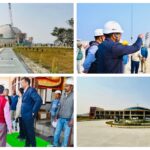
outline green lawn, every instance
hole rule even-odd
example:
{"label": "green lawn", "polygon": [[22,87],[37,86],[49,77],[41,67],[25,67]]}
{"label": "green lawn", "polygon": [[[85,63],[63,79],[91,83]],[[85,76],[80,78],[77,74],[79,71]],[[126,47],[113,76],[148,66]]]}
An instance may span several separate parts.
{"label": "green lawn", "polygon": [[[19,134],[17,133],[11,133],[13,134],[8,134],[7,137],[7,142],[10,146],[15,147],[24,147],[25,143],[25,141],[21,141],[17,139],[17,138]],[[38,137],[36,137],[37,147],[48,147],[46,146],[50,144],[50,143]]]}

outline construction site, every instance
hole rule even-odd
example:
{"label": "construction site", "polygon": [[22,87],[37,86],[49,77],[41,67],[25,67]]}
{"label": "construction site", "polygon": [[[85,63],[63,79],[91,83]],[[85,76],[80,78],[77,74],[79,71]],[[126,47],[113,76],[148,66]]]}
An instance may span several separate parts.
{"label": "construction site", "polygon": [[27,33],[22,32],[19,28],[14,26],[12,12],[11,3],[8,3],[8,8],[9,12],[10,22],[9,24],[1,25],[0,26],[0,47],[12,47],[14,45],[19,44],[17,45],[23,44],[27,45],[28,42],[28,44],[32,44],[32,42],[33,38],[31,37],[29,37],[28,41],[27,38]]}
{"label": "construction site", "polygon": [[[123,29],[120,37],[118,41],[114,41],[111,39],[112,41],[123,45],[123,46],[127,46],[131,47],[135,44],[138,37],[138,35],[143,34],[141,47],[139,47],[137,51],[131,52],[121,55],[120,60],[120,64],[122,67],[122,71],[117,73],[125,74],[149,74],[150,72],[150,55],[149,57],[150,49],[150,35],[149,31],[150,31],[149,27],[143,24],[143,22],[138,24],[138,19],[137,13],[139,9],[148,10],[148,5],[142,4],[143,5],[127,3],[128,4],[121,4],[117,3],[119,4],[97,4],[99,5],[91,4],[78,4],[78,38],[77,42],[81,43],[81,48],[82,58],[78,63],[78,73],[89,73],[89,66],[96,66],[100,60],[101,57],[101,64],[104,63],[104,70],[103,69],[102,73],[116,73],[114,70],[115,70],[116,66],[112,67],[111,69],[110,65],[114,63],[112,61],[108,66],[106,65],[109,61],[108,59],[109,57],[107,53],[106,56],[103,61],[103,55],[99,55],[99,60],[97,54],[100,50],[100,48],[94,48],[98,50],[92,51],[93,46],[89,43],[95,42],[93,41],[97,42],[98,46],[100,46],[102,50],[101,51],[104,49],[102,45],[106,42],[108,38],[107,35],[110,35],[114,33],[113,29],[113,25],[108,26],[112,29],[111,33],[107,33],[107,28],[106,24],[109,22],[115,22],[119,25],[120,29]],[[86,28],[83,28],[83,24],[87,23],[88,21],[87,16],[89,16],[89,14],[92,19],[92,20]],[[108,7],[111,9],[109,9],[111,16],[107,16],[109,15],[104,13],[104,7]],[[103,16],[98,19],[95,17],[95,13],[104,14]],[[120,13],[128,13],[128,17],[127,15],[123,20],[121,17]],[[143,47],[146,51],[147,55],[145,57],[144,55],[145,61],[143,58]],[[91,73],[101,73],[97,70],[103,67],[99,65],[99,68]],[[95,35],[96,31],[97,30],[101,30],[101,33],[99,33],[99,36]],[[96,37],[105,38],[100,41],[96,40]],[[93,58],[90,59],[90,53],[94,53]],[[117,58],[118,53],[114,53],[117,48],[113,50],[113,52],[116,56]],[[87,9],[91,11],[92,12],[87,14],[83,12],[87,12]],[[87,51],[85,50],[90,50],[89,55],[85,55]],[[111,70],[112,71],[103,71],[106,69],[107,70],[110,66]],[[123,8],[122,9],[122,11],[115,9],[119,7]],[[142,19],[145,13],[141,13],[141,19]],[[145,66],[144,70],[143,68],[143,63]],[[123,51],[123,47],[122,50],[120,47],[120,51]],[[124,45],[124,41],[126,42],[126,45]],[[137,63],[137,67],[135,64],[133,63]],[[107,18],[109,18],[108,21],[107,20],[106,22]],[[113,56],[111,59],[113,60]],[[101,23],[104,22],[106,23]],[[99,28],[94,28],[97,27]]]}
{"label": "construction site", "polygon": [[24,32],[18,27],[17,28],[14,24],[13,17],[12,4],[8,2],[8,10],[9,18],[10,22],[8,24],[4,24],[0,25],[0,73],[65,73],[72,73],[73,71],[73,48],[69,46],[64,46],[60,45],[60,46],[52,44],[43,44],[33,43],[34,38],[32,37],[28,37],[28,34]]}

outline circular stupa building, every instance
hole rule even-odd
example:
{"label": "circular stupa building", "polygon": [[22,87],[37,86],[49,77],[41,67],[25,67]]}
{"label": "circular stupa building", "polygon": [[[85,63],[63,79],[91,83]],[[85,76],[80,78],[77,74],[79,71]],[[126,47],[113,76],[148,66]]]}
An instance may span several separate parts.
{"label": "circular stupa building", "polygon": [[1,25],[0,28],[0,46],[4,46],[22,43],[25,39],[26,38],[26,34],[21,32],[21,31],[20,29],[16,27],[12,27],[12,25],[8,24],[4,25]]}

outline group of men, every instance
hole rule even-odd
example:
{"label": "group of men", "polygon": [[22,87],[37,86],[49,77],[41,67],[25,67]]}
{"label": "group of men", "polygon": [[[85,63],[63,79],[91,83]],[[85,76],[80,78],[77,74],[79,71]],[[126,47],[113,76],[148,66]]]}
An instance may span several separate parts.
{"label": "group of men", "polygon": [[[135,43],[129,46],[130,45],[125,45],[120,42],[121,41],[122,33],[124,32],[122,28],[118,22],[114,21],[109,21],[105,24],[103,29],[96,29],[94,35],[95,41],[90,41],[89,46],[86,50],[85,55],[85,59],[83,63],[84,73],[124,73],[125,71],[125,66],[123,60],[125,55],[133,54],[137,52],[142,48],[143,42],[144,34],[140,34],[137,39]],[[77,57],[78,64],[81,59],[78,58],[83,58],[83,54],[82,56],[80,49],[81,50],[82,45],[80,42],[77,43],[78,51]],[[145,55],[142,56],[143,60],[142,59],[144,66],[146,63],[147,55],[144,51],[143,53],[141,53]],[[131,68],[136,67],[136,63],[132,63],[132,64]],[[80,66],[77,64],[78,68]],[[130,72],[133,73],[133,72],[134,71]]]}
{"label": "group of men", "polygon": [[[6,139],[7,133],[11,134],[13,131],[17,130],[16,122],[19,120],[19,134],[18,139],[22,141],[23,140],[25,140],[25,147],[36,147],[37,145],[34,125],[35,119],[40,108],[42,104],[42,100],[41,96],[37,93],[36,89],[31,87],[30,84],[30,79],[27,77],[25,77],[21,79],[21,83],[22,87],[18,89],[18,94],[14,91],[13,90],[13,94],[10,98],[9,94],[9,90],[5,89],[3,85],[0,85],[0,147],[5,147],[6,145]],[[53,122],[57,122],[55,124],[55,129],[51,131],[53,134],[54,138],[52,146],[56,147],[61,146],[67,147],[69,142],[70,135],[73,124],[73,90],[73,79],[68,77],[65,83],[64,93],[62,94],[61,95],[61,91],[57,90],[55,92],[55,98],[52,102],[50,110],[51,115],[51,123],[54,128]],[[63,139],[61,143],[60,142],[61,133],[63,130],[64,134]],[[15,125],[12,124],[14,123]]]}

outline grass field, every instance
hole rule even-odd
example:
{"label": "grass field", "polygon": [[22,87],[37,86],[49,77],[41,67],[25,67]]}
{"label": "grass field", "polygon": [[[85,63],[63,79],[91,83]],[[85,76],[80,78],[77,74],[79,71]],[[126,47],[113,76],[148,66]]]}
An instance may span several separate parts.
{"label": "grass field", "polygon": [[18,55],[22,55],[29,58],[30,59],[36,63],[41,65],[43,67],[47,69],[51,73],[73,73],[73,49],[69,48],[59,48],[41,47],[31,47],[33,48],[25,47],[14,47],[13,49],[16,54]]}
{"label": "grass field", "polygon": [[[17,138],[19,134],[16,132],[15,133],[9,134],[7,136],[7,142],[10,146],[15,147],[24,147],[25,145],[25,141],[21,141],[17,139]],[[38,137],[36,137],[37,148],[38,147],[46,147],[51,143],[49,143],[46,141]]]}
{"label": "grass field", "polygon": [[118,122],[111,121],[107,121],[106,124],[110,125],[121,126],[146,126],[144,127],[148,126],[149,128],[150,124],[150,121],[148,120],[135,120],[129,119],[125,120],[127,119],[123,119]]}

